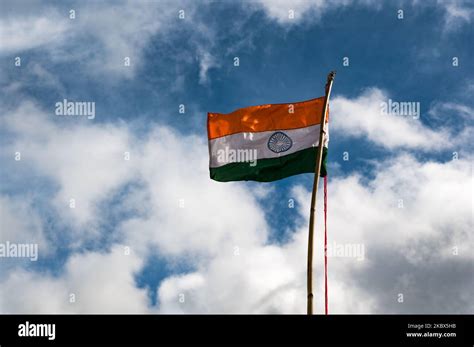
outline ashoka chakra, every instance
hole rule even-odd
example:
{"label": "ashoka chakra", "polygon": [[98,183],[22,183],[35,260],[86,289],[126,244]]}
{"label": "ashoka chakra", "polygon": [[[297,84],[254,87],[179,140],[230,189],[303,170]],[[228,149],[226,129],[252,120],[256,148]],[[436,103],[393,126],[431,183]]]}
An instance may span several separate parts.
{"label": "ashoka chakra", "polygon": [[287,151],[292,147],[292,141],[290,137],[288,137],[285,133],[281,132],[275,132],[275,133],[271,135],[268,141],[268,147],[271,151],[275,153],[279,153]]}

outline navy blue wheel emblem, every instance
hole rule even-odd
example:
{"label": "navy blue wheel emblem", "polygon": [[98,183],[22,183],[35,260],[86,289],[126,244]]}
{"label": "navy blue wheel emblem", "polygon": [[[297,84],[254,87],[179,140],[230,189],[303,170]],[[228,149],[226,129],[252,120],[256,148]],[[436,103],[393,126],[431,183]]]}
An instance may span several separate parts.
{"label": "navy blue wheel emblem", "polygon": [[292,142],[291,138],[284,133],[279,131],[274,133],[273,133],[270,137],[268,141],[268,147],[272,152],[277,153],[281,153],[287,151],[291,148],[293,143]]}

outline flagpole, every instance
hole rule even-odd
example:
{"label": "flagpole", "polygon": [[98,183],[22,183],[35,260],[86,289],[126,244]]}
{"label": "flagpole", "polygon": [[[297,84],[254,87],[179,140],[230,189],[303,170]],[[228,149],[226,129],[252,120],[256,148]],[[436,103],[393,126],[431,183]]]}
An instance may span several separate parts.
{"label": "flagpole", "polygon": [[315,219],[316,201],[317,192],[319,181],[322,159],[324,134],[324,125],[326,120],[328,104],[336,71],[332,71],[328,74],[325,92],[325,97],[323,110],[323,114],[321,118],[319,141],[317,152],[312,194],[309,226],[308,247],[307,270],[307,315],[313,315],[313,302],[312,279],[313,248],[313,240]]}

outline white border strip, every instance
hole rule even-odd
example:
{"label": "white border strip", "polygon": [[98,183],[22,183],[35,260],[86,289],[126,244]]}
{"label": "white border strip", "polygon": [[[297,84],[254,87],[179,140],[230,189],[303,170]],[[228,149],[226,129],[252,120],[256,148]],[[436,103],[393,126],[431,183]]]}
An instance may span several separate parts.
{"label": "white border strip", "polygon": [[[319,138],[320,124],[297,129],[281,130],[276,130],[260,132],[243,132],[220,137],[209,141],[210,163],[210,168],[215,168],[223,166],[232,162],[251,161],[249,160],[241,160],[237,151],[239,151],[241,157],[250,158],[253,160],[275,158],[288,155],[307,148],[318,146]],[[292,141],[292,146],[286,151],[278,153],[271,151],[268,147],[268,142],[271,136],[277,132],[282,132],[288,136]],[[234,151],[236,160],[229,160],[231,152]],[[324,144],[327,148],[328,139],[327,135]]]}

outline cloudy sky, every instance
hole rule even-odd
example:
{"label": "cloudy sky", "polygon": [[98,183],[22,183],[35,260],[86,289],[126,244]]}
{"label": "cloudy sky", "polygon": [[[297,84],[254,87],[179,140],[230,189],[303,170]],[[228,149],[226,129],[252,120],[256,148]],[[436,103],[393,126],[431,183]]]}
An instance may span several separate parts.
{"label": "cloudy sky", "polygon": [[[306,313],[306,262],[308,219],[312,174],[305,174],[270,183],[241,182],[221,183],[209,180],[206,117],[207,111],[227,113],[244,106],[305,100],[323,95],[326,76],[331,69],[338,70],[331,100],[328,197],[329,291],[329,313],[474,313],[474,244],[472,216],[472,150],[474,103],[473,31],[474,7],[470,1],[264,0],[234,2],[218,1],[6,1],[0,4],[0,159],[0,243],[38,244],[38,259],[0,258],[0,312],[57,313]],[[316,229],[314,275],[316,313],[324,312],[323,271],[322,207],[319,203]],[[95,103],[95,117],[57,115],[55,104],[64,100]],[[383,114],[381,104],[390,102],[418,102],[419,115]]]}

